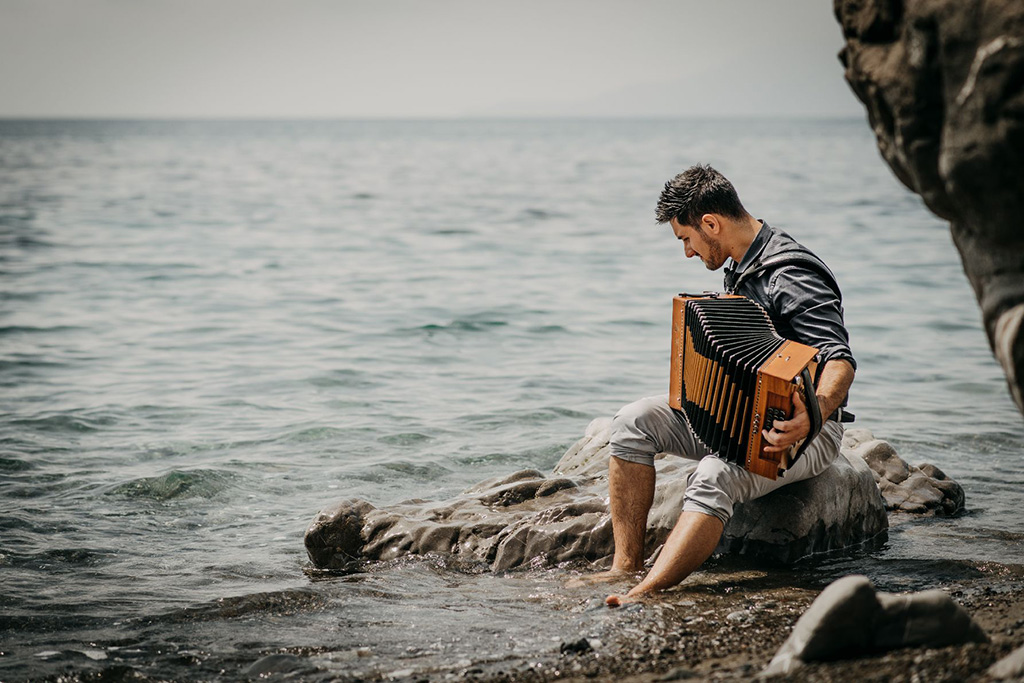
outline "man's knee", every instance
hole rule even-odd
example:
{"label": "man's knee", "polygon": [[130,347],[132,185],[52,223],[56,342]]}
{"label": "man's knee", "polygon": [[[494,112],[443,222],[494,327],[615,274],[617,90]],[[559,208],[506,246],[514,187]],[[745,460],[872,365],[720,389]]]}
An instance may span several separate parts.
{"label": "man's knee", "polygon": [[688,479],[684,497],[683,510],[700,512],[714,516],[721,520],[723,524],[727,523],[733,514],[734,504],[741,496],[734,466],[717,457],[709,456],[701,459],[696,468]]}
{"label": "man's knee", "polygon": [[627,461],[654,466],[654,456],[662,449],[655,435],[659,428],[665,428],[660,424],[666,420],[668,409],[666,399],[658,397],[648,397],[633,402],[620,409],[613,417],[609,442],[612,456]]}
{"label": "man's knee", "polygon": [[648,397],[637,400],[622,407],[614,416],[612,422],[612,433],[613,439],[617,432],[634,430],[644,432],[650,429],[652,421],[662,419],[667,408],[667,403],[664,398],[656,397]]}

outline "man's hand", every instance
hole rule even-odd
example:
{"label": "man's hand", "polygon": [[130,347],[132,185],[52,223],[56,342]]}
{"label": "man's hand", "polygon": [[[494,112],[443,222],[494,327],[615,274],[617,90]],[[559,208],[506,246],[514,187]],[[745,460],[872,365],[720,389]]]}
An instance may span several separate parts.
{"label": "man's hand", "polygon": [[784,421],[776,420],[771,431],[763,430],[764,439],[769,445],[764,448],[766,453],[773,453],[784,452],[810,434],[810,420],[806,406],[801,393],[798,391],[793,393],[794,410],[792,418]]}
{"label": "man's hand", "polygon": [[[817,400],[823,420],[833,413],[847,395],[854,378],[855,371],[851,363],[844,359],[828,360],[821,373],[816,391]],[[770,453],[783,452],[810,434],[810,420],[802,393],[794,392],[794,414],[791,419],[783,421],[775,421],[773,428],[762,432],[767,443],[772,445],[765,447],[765,451]]]}

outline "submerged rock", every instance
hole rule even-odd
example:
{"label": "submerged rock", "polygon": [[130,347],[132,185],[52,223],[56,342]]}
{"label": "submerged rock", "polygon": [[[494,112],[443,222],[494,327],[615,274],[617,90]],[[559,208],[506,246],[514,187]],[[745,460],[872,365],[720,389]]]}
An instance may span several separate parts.
{"label": "submerged rock", "polygon": [[842,27],[846,44],[840,55],[849,85],[865,106],[883,158],[906,186],[918,193],[933,212],[950,222],[952,236],[980,305],[990,345],[1004,369],[1012,395],[1019,409],[1024,413],[1024,230],[1021,226],[1024,205],[1024,5],[1017,0],[834,0],[835,14]]}
{"label": "submerged rock", "polygon": [[941,590],[932,590],[906,595],[879,593],[865,576],[851,575],[835,581],[824,590],[797,622],[791,634],[762,673],[766,677],[790,674],[807,662],[850,658],[905,647],[939,647],[970,642],[989,643],[988,637],[966,611]]}
{"label": "submerged rock", "polygon": [[[318,513],[306,533],[305,544],[311,561],[317,568],[344,569],[363,560],[387,560],[410,554],[445,553],[499,572],[521,566],[550,566],[569,561],[599,561],[609,559],[614,547],[607,498],[610,419],[600,417],[589,424],[584,437],[567,451],[549,476],[532,469],[478,483],[453,499],[441,501],[410,501],[380,509],[359,499],[345,500]],[[786,486],[758,500],[739,505],[726,526],[718,550],[722,552],[747,554],[787,563],[812,555],[883,539],[888,526],[886,507],[911,511],[946,510],[963,505],[963,491],[936,468],[908,466],[889,445],[862,429],[848,431],[841,457],[820,477]],[[697,465],[694,461],[662,454],[657,457],[658,485],[648,521],[647,548],[654,554],[665,540],[680,514],[687,477]],[[890,503],[882,501],[886,487],[905,487],[914,482],[908,493]]]}

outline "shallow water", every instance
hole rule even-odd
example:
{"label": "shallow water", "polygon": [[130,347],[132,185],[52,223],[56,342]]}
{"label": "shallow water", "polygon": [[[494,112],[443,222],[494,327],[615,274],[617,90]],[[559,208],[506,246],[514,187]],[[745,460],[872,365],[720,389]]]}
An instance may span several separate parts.
{"label": "shallow water", "polygon": [[265,654],[294,654],[284,665],[311,677],[457,669],[495,661],[521,662],[557,646],[566,633],[596,628],[586,594],[561,589],[564,573],[535,570],[503,578],[448,567],[442,558],[381,565],[347,578],[310,575],[300,536],[316,510],[338,498],[358,496],[380,505],[414,497],[446,497],[477,481],[525,467],[550,468],[592,420],[635,398],[666,391],[669,301],[678,290],[720,289],[720,273],[705,272],[651,216],[662,182],[692,162],[710,161],[732,178],[750,211],[791,232],[827,260],[843,286],[858,375],[850,404],[860,425],[893,442],[907,461],[936,463],[966,488],[968,513],[955,520],[907,521],[874,553],[825,565],[817,579],[859,569],[893,590],[1003,563],[1024,564],[1024,526],[1017,503],[1024,478],[1024,430],[980,327],[978,311],[945,227],[891,177],[862,121],[677,121],[255,122],[0,122],[0,680],[14,680],[124,666],[153,677],[240,676]]}

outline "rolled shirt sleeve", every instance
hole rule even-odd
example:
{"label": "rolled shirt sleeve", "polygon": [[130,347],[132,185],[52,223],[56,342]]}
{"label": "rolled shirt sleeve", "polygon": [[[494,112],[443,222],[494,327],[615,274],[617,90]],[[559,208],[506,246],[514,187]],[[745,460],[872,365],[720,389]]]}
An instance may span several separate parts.
{"label": "rolled shirt sleeve", "polygon": [[846,359],[856,369],[856,363],[849,345],[849,337],[844,321],[843,310],[839,296],[814,270],[797,265],[783,267],[772,274],[766,291],[777,314],[776,320],[791,328],[776,330],[783,336],[819,349],[821,369],[828,360]]}

